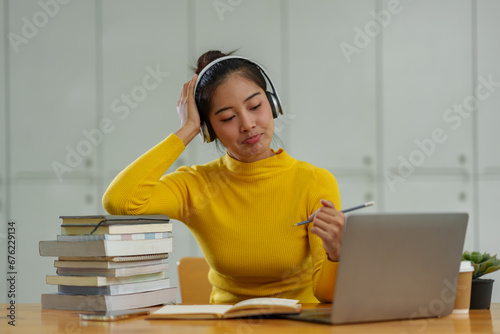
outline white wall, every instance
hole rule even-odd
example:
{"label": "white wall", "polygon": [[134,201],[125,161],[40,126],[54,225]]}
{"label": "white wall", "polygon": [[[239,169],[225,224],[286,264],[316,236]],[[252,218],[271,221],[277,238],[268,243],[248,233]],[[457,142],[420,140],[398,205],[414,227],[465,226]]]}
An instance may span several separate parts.
{"label": "white wall", "polygon": [[[7,136],[6,117],[6,88],[5,84],[6,80],[5,61],[4,62],[5,52],[4,48],[5,34],[4,24],[0,24],[0,55],[1,59],[0,64],[0,122],[0,129],[0,209],[0,219],[4,225],[7,221],[7,215],[6,215],[8,203],[7,202],[7,158],[7,144],[8,140]],[[0,269],[1,273],[6,272],[7,258],[7,228],[3,226],[0,230]],[[2,17],[2,23],[5,16],[5,10],[4,3],[0,2],[0,17]],[[0,291],[6,291],[6,280],[0,280]]]}
{"label": "white wall", "polygon": [[[176,106],[180,88],[192,75],[190,68],[200,54],[209,49],[230,50],[240,48],[238,53],[252,58],[264,65],[283,99],[286,115],[277,121],[277,132],[288,151],[295,157],[332,170],[338,179],[344,208],[374,199],[376,212],[468,211],[470,219],[465,248],[499,253],[496,204],[500,198],[500,136],[498,131],[500,96],[495,85],[486,97],[466,110],[484,79],[500,82],[498,23],[499,2],[491,0],[392,1],[388,0],[344,1],[317,0],[311,1],[290,0],[272,1],[132,0],[72,1],[52,0],[8,1],[0,1],[1,33],[5,42],[0,45],[0,211],[1,221],[16,220],[17,227],[18,302],[39,302],[40,293],[56,289],[45,284],[45,275],[54,273],[51,259],[38,256],[38,241],[53,239],[59,230],[59,215],[104,214],[100,199],[107,185],[118,172],[139,155],[179,127]],[[188,230],[180,222],[175,222],[176,244],[170,271],[173,284],[177,285],[175,263],[181,256],[202,254]],[[175,165],[203,163],[220,155],[214,147],[194,140]],[[138,105],[124,110],[123,96],[139,91],[149,68],[165,73],[156,87],[134,102]],[[6,272],[5,228],[0,231],[0,272]],[[70,167],[58,175],[54,170],[54,163]],[[495,286],[494,301],[500,302],[500,288]],[[466,106],[461,115],[453,112],[454,107]],[[108,131],[101,136],[97,135],[105,123]],[[21,38],[17,44],[8,40],[15,35]],[[96,135],[92,144],[84,133]],[[5,292],[5,280],[1,280],[0,289]],[[490,276],[499,279],[500,272]]]}

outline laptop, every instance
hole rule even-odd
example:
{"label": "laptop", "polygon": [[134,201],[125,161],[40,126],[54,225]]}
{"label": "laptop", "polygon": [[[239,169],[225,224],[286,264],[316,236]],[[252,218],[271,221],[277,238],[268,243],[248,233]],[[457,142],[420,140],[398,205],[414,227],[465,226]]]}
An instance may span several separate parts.
{"label": "laptop", "polygon": [[283,316],[288,319],[334,324],[341,324],[439,317],[449,315],[453,310],[457,283],[468,219],[468,213],[417,213],[413,214],[384,214],[350,215],[346,219],[332,308],[323,309],[305,309],[300,314]]}

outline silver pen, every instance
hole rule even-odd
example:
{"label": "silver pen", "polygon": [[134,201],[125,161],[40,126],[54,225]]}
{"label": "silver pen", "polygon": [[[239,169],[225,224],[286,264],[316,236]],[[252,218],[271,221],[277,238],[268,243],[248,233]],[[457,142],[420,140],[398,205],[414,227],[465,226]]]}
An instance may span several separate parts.
{"label": "silver pen", "polygon": [[[340,211],[343,213],[345,213],[363,208],[370,206],[373,206],[375,203],[372,201],[361,205],[350,208],[343,210]],[[292,226],[299,226],[307,224],[312,222],[314,220],[307,220],[295,224]]]}

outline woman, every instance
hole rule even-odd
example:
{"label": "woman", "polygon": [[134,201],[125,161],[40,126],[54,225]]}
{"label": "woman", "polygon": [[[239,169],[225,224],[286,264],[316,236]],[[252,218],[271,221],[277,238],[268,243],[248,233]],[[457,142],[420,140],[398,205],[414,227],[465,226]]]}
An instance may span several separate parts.
{"label": "woman", "polygon": [[[191,80],[183,85],[177,107],[181,123],[179,130],[165,139],[133,162],[113,180],[103,197],[104,208],[111,214],[165,214],[186,224],[197,240],[210,267],[209,279],[213,287],[210,302],[215,303],[233,303],[250,298],[265,296],[299,299],[302,303],[327,302],[332,300],[336,272],[345,217],[340,211],[340,196],[335,178],[328,171],[294,159],[282,149],[275,151],[270,148],[274,127],[272,100],[268,98],[263,73],[255,63],[242,59],[219,59],[226,55],[218,51],[209,51],[198,59],[196,73]],[[163,175],[200,131],[200,125],[205,125],[204,136],[218,141],[226,148],[226,155],[204,165],[184,166],[172,173]],[[294,223],[312,218],[314,223],[295,227]],[[195,89],[199,73],[211,62],[200,78]]]}

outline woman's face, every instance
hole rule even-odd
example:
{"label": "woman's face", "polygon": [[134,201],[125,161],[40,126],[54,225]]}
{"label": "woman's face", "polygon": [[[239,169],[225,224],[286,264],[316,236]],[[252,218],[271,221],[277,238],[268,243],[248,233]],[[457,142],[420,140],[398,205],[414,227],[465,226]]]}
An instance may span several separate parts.
{"label": "woman's face", "polygon": [[274,122],[270,105],[265,92],[257,84],[241,75],[233,74],[221,85],[216,90],[213,97],[213,105],[209,115],[209,119],[216,136],[225,147],[230,156],[242,162],[251,162],[260,160],[274,155],[270,148],[274,130]]}

